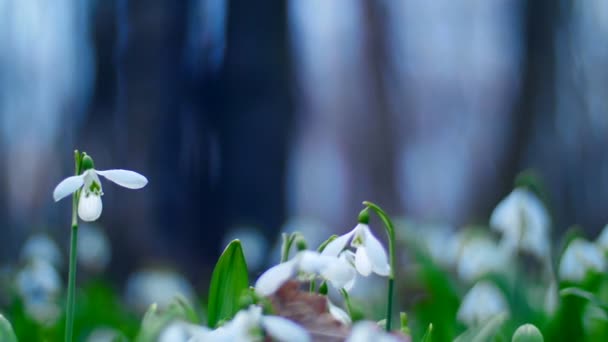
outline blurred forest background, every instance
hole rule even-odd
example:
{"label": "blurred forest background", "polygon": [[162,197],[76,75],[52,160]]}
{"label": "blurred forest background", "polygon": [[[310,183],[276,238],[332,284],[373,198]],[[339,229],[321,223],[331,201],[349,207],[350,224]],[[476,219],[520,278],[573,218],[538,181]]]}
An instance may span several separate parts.
{"label": "blurred forest background", "polygon": [[267,1],[223,0],[142,0],[89,1],[0,0],[0,228],[2,232],[0,261],[14,260],[23,241],[34,232],[47,232],[67,248],[70,202],[52,203],[53,186],[73,172],[72,151],[77,148],[94,156],[98,169],[125,168],[145,174],[151,182],[143,191],[126,191],[105,183],[104,212],[99,222],[107,233],[114,249],[108,275],[119,283],[132,269],[154,263],[173,265],[196,281],[204,276],[231,235],[258,241],[249,253],[264,262],[272,261],[269,251],[282,229],[316,230],[322,236],[352,228],[363,199],[379,203],[394,215],[457,226],[486,220],[496,203],[512,190],[514,179],[521,170],[532,170],[543,182],[556,233],[579,223],[593,236],[607,223],[608,189],[608,2],[601,0],[577,1],[474,1],[271,0]]}

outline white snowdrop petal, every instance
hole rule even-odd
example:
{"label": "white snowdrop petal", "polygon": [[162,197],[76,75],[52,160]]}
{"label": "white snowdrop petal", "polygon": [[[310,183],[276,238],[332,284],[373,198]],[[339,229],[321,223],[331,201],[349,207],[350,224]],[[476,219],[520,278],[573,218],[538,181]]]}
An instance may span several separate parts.
{"label": "white snowdrop petal", "polygon": [[87,196],[83,193],[80,197],[78,207],[78,214],[81,219],[85,221],[89,222],[97,220],[100,216],[103,208],[102,201],[100,196],[92,193]]}
{"label": "white snowdrop petal", "polygon": [[84,178],[83,174],[78,176],[72,176],[65,179],[58,184],[55,188],[53,192],[53,197],[55,202],[56,202],[75,192],[77,190],[84,184]]}
{"label": "white snowdrop petal", "polygon": [[262,316],[262,324],[267,333],[274,339],[281,342],[306,342],[311,341],[309,334],[304,328],[294,322],[282,317],[276,316]]}
{"label": "white snowdrop petal", "polygon": [[335,305],[328,299],[327,301],[328,305],[329,313],[337,320],[348,326],[348,325],[352,324],[352,321],[348,313],[339,307]]}
{"label": "white snowdrop petal", "polygon": [[458,320],[470,326],[478,324],[494,316],[509,311],[503,294],[494,284],[483,281],[475,284],[464,297],[457,313]]}
{"label": "white snowdrop petal", "polygon": [[369,276],[372,271],[372,265],[369,256],[367,252],[366,247],[362,246],[357,249],[355,256],[355,265],[357,270],[361,275],[365,276]]}
{"label": "white snowdrop petal", "polygon": [[368,255],[372,268],[373,272],[381,276],[388,276],[390,272],[390,268],[386,251],[378,239],[373,235],[369,229],[365,229],[365,243],[366,251]]}
{"label": "white snowdrop petal", "polygon": [[329,280],[335,288],[344,288],[348,287],[352,288],[352,285],[356,276],[356,272],[352,265],[347,262],[338,258],[333,258],[333,260],[327,260],[325,267],[321,270],[320,275],[325,279]]}
{"label": "white snowdrop petal", "polygon": [[99,171],[95,170],[96,173],[103,176],[109,180],[121,186],[131,189],[139,189],[144,187],[148,182],[146,177],[136,172],[128,170],[118,169],[113,169],[111,170]]}
{"label": "white snowdrop petal", "polygon": [[256,292],[264,296],[268,296],[272,294],[281,287],[283,283],[284,283],[295,274],[296,268],[296,260],[292,258],[292,260],[279,264],[269,269],[260,276],[256,282],[255,286]]}
{"label": "white snowdrop petal", "polygon": [[575,282],[579,282],[583,280],[589,271],[602,272],[606,269],[606,261],[602,251],[597,245],[580,238],[571,242],[566,249],[561,258],[559,268],[559,274],[561,279]]}
{"label": "white snowdrop petal", "polygon": [[606,252],[608,252],[608,225],[606,225],[598,237],[596,241],[597,245],[601,248]]}
{"label": "white snowdrop petal", "polygon": [[338,237],[326,245],[325,249],[322,251],[322,255],[333,256],[338,256],[346,246],[348,242],[356,231],[357,227],[354,229],[347,233],[343,235]]}

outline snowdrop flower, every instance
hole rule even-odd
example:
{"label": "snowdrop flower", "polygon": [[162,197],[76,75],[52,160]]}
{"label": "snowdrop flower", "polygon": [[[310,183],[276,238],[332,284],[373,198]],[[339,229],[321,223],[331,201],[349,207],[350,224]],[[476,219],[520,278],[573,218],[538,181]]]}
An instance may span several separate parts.
{"label": "snowdrop flower", "polygon": [[262,315],[262,307],[253,305],[246,310],[239,311],[231,321],[220,327],[214,330],[206,332],[201,332],[194,336],[190,341],[235,342],[264,341],[262,330],[274,340],[282,342],[307,342],[311,340],[309,334],[304,328],[292,321],[282,317],[269,315]]}
{"label": "snowdrop flower", "polygon": [[599,272],[603,272],[606,268],[606,262],[605,257],[601,249],[596,245],[581,238],[577,238],[568,245],[561,258],[559,268],[559,273],[561,280],[565,280],[575,282],[583,281],[588,272],[592,271]]}
{"label": "snowdrop flower", "polygon": [[101,183],[99,177],[100,175],[113,182],[121,186],[131,189],[138,189],[142,188],[147,184],[148,180],[142,175],[133,171],[118,169],[107,170],[103,171],[95,170],[92,159],[86,154],[83,158],[83,167],[84,171],[81,175],[68,177],[59,183],[54,190],[53,197],[56,202],[81,189],[82,189],[78,205],[78,214],[81,219],[85,221],[95,221],[100,217],[102,210],[102,205],[101,196],[103,195]]}
{"label": "snowdrop flower", "polygon": [[309,277],[318,275],[322,278],[329,281],[334,287],[350,290],[354,283],[356,273],[351,265],[342,258],[331,256],[323,255],[315,251],[306,250],[297,253],[295,257],[288,261],[279,264],[269,269],[260,276],[255,284],[255,288],[258,293],[264,296],[270,295],[280,288],[283,283],[299,274],[303,274]]}
{"label": "snowdrop flower", "polygon": [[509,253],[499,247],[494,241],[487,237],[483,236],[476,236],[470,238],[463,243],[458,260],[457,271],[459,277],[466,281],[471,282],[486,274],[494,272],[500,272],[505,270],[509,261]]}
{"label": "snowdrop flower", "polygon": [[126,288],[125,295],[127,303],[137,311],[143,314],[152,303],[157,303],[160,308],[167,307],[173,300],[176,295],[181,295],[190,303],[194,303],[195,293],[194,288],[184,277],[179,274],[169,270],[161,270],[149,269],[139,271],[133,274],[128,278]]}
{"label": "snowdrop flower", "polygon": [[62,255],[58,246],[47,234],[34,234],[25,243],[22,249],[21,254],[22,259],[27,262],[37,259],[41,259],[49,262],[54,266],[59,268],[62,264]]}
{"label": "snowdrop flower", "polygon": [[49,261],[37,258],[33,260],[18,273],[16,279],[16,288],[24,303],[25,309],[28,315],[40,323],[47,324],[53,324],[59,317],[61,311],[57,301],[61,291],[62,286],[59,274]]}
{"label": "snowdrop flower", "polygon": [[328,256],[339,256],[350,241],[350,246],[356,249],[355,256],[355,268],[362,276],[369,276],[372,272],[382,276],[388,276],[390,273],[390,268],[386,251],[378,239],[372,233],[368,225],[364,223],[359,223],[353,230],[337,238],[328,244],[323,251],[321,255]]}
{"label": "snowdrop flower", "polygon": [[540,200],[531,192],[522,188],[517,188],[496,206],[492,214],[490,220],[491,227],[502,234],[506,246],[513,250],[520,249],[529,252],[541,259],[544,260],[549,256],[549,236],[550,221],[548,213]]}
{"label": "snowdrop flower", "polygon": [[369,341],[380,342],[397,342],[402,341],[395,336],[385,332],[384,330],[379,327],[377,323],[369,321],[360,321],[353,326],[351,333],[345,342],[365,342]]}
{"label": "snowdrop flower", "polygon": [[474,326],[494,316],[508,311],[507,303],[501,291],[493,284],[489,282],[483,281],[476,284],[464,297],[457,313],[458,320],[469,326]]}
{"label": "snowdrop flower", "polygon": [[[169,324],[163,329],[158,338],[158,342],[181,342],[202,341],[207,338],[212,330],[206,327],[197,325],[179,320],[175,320]],[[210,338],[205,340],[210,341]]]}

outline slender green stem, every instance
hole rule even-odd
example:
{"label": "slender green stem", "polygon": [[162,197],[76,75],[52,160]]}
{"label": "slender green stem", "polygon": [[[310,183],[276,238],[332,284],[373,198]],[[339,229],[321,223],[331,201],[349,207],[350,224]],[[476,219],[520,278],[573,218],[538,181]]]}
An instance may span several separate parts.
{"label": "slender green stem", "polygon": [[390,331],[392,324],[393,298],[396,263],[395,246],[395,232],[393,224],[386,212],[377,205],[368,201],[364,201],[362,204],[372,209],[380,218],[384,224],[388,237],[390,272],[388,278],[387,310],[386,319],[386,331]]}
{"label": "slender green stem", "polygon": [[[72,199],[72,214],[71,231],[70,248],[69,267],[68,282],[67,305],[66,310],[67,312],[65,334],[65,342],[71,342],[73,338],[73,326],[75,306],[75,289],[76,277],[77,255],[78,222],[77,212],[79,196],[80,196],[80,190],[74,192]],[[75,174],[79,176],[81,165],[81,157],[78,151],[75,151]]]}

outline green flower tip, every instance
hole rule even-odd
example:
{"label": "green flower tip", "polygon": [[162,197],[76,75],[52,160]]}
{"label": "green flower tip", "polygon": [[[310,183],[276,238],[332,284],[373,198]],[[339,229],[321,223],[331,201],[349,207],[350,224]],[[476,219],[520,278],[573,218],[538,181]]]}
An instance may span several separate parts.
{"label": "green flower tip", "polygon": [[360,212],[358,218],[358,222],[364,224],[368,224],[369,222],[369,208],[366,207]]}
{"label": "green flower tip", "polygon": [[300,251],[307,250],[308,248],[307,242],[306,241],[304,237],[300,234],[298,234],[295,239],[295,242],[297,250]]}
{"label": "green flower tip", "polygon": [[543,336],[539,329],[535,326],[531,324],[524,324],[519,327],[515,332],[512,338],[512,342],[543,342],[544,340]]}
{"label": "green flower tip", "polygon": [[88,155],[85,153],[83,153],[81,170],[84,172],[85,171],[90,169],[94,169],[94,162],[92,158]]}

